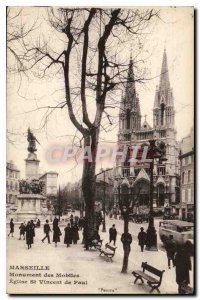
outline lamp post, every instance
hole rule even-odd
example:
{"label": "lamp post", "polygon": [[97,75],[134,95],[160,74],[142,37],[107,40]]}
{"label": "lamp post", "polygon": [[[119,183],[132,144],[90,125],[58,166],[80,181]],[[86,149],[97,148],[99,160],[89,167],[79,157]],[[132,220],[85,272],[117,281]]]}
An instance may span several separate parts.
{"label": "lamp post", "polygon": [[150,188],[149,209],[150,207],[149,214],[149,223],[147,231],[146,248],[146,250],[153,251],[158,251],[157,246],[157,237],[156,230],[154,224],[153,205],[153,191],[154,187],[153,180],[154,160],[154,159],[159,158],[160,161],[165,161],[167,160],[165,156],[166,151],[166,147],[164,143],[162,142],[158,145],[155,144],[156,140],[150,140],[149,143],[150,144],[148,153],[148,157],[151,161],[150,162]]}
{"label": "lamp post", "polygon": [[61,205],[60,192],[60,184],[59,187],[58,195],[59,209],[59,220],[60,222],[61,209]]}
{"label": "lamp post", "polygon": [[112,168],[104,170],[97,174],[96,173],[96,177],[101,174],[103,174],[104,177],[103,182],[104,182],[103,189],[103,223],[102,232],[106,232],[106,228],[105,213],[105,204],[106,198],[105,200],[106,196],[106,184],[105,177],[105,173],[113,169],[114,168]]}
{"label": "lamp post", "polygon": [[106,232],[106,228],[105,215],[105,188],[106,190],[105,183],[106,185],[105,180],[105,170],[103,173],[104,178],[103,193],[103,223],[102,232]]}

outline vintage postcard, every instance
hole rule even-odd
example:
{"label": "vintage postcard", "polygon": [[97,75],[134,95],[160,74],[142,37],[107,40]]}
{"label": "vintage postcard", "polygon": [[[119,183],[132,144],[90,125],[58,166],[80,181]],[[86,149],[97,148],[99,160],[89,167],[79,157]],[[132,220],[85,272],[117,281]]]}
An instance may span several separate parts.
{"label": "vintage postcard", "polygon": [[194,192],[194,7],[62,7],[13,7],[7,7],[7,142],[6,185],[7,294],[89,294],[106,295],[195,294],[195,264],[194,249],[195,245]]}

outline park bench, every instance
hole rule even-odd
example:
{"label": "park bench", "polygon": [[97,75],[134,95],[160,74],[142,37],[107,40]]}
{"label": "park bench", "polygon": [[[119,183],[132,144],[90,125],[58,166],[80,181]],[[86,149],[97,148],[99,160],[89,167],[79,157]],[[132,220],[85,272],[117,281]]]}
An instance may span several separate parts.
{"label": "park bench", "polygon": [[[147,280],[147,284],[151,287],[150,293],[152,293],[155,289],[159,294],[160,292],[159,288],[162,282],[162,279],[164,271],[165,270],[161,271],[147,264],[147,262],[142,262],[141,268],[143,269],[142,271],[140,270],[133,271],[132,273],[135,277],[136,278],[134,282],[135,284],[139,278],[143,284],[144,283],[143,279]],[[151,276],[151,275],[147,274],[149,273],[153,274],[157,276],[157,278]],[[147,271],[148,273],[144,272]]]}
{"label": "park bench", "polygon": [[103,240],[99,240],[99,241],[95,239],[91,241],[89,245],[89,248],[92,249],[92,248],[100,250],[101,249]]}
{"label": "park bench", "polygon": [[100,257],[102,254],[107,260],[108,261],[112,261],[113,256],[114,258],[115,252],[117,247],[113,246],[112,246],[108,243],[105,244],[105,249],[99,249],[100,253]]}

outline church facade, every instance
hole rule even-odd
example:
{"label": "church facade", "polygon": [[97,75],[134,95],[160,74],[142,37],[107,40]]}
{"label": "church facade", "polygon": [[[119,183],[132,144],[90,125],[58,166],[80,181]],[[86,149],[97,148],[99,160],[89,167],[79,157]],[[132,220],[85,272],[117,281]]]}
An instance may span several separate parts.
{"label": "church facade", "polygon": [[157,144],[162,141],[166,146],[166,161],[162,163],[158,160],[154,159],[153,181],[154,185],[153,199],[154,207],[171,207],[174,213],[179,202],[180,194],[179,159],[178,160],[179,150],[179,146],[176,140],[175,119],[174,101],[173,92],[170,84],[166,50],[164,50],[159,81],[159,84],[156,88],[153,109],[153,126],[150,126],[146,119],[142,122],[139,97],[136,91],[134,76],[133,62],[131,58],[130,60],[127,83],[124,95],[121,100],[119,118],[118,149],[123,149],[126,144],[128,151],[127,159],[123,162],[117,158],[115,171],[116,187],[115,193],[117,198],[117,194],[120,186],[126,188],[130,188],[134,189],[134,195],[138,195],[139,199],[139,205],[148,206],[149,202],[150,182],[150,163],[143,163],[139,161],[135,162],[129,162],[129,157],[131,157],[131,152],[135,145],[141,147],[149,144],[149,140],[155,140]]}

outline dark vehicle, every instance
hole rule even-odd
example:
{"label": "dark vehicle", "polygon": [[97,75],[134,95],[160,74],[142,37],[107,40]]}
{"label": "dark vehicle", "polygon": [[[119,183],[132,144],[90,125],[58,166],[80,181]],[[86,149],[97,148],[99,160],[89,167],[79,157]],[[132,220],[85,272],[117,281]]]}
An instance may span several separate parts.
{"label": "dark vehicle", "polygon": [[168,214],[164,214],[163,216],[163,220],[174,220],[175,218],[175,216],[173,215]]}
{"label": "dark vehicle", "polygon": [[135,216],[135,223],[142,223],[143,222],[143,218],[142,215],[138,215],[140,214],[136,215]]}
{"label": "dark vehicle", "polygon": [[178,220],[167,220],[165,221],[161,221],[159,224],[159,235],[161,240],[165,245],[166,240],[169,239],[170,235],[172,235],[174,240],[175,240],[178,245],[185,245],[187,242],[187,246],[190,246],[190,252],[192,256],[194,252],[194,224],[189,222]]}

